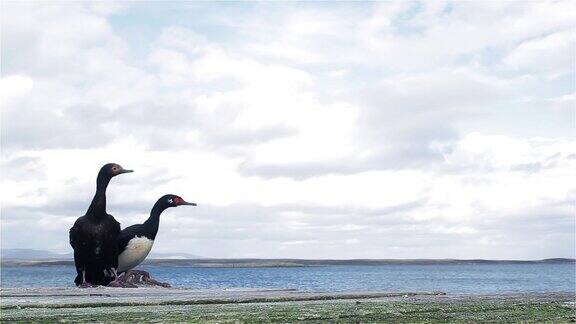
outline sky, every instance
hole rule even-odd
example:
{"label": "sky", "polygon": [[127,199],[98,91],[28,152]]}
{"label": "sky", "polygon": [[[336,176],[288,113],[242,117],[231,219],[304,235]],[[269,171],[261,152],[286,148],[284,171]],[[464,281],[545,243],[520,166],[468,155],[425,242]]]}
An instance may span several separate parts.
{"label": "sky", "polygon": [[155,200],[170,192],[199,205],[165,210],[153,251],[164,253],[188,253],[208,257],[303,258],[453,258],[532,259],[576,256],[576,120],[575,53],[576,1],[278,2],[1,2],[1,240],[2,248],[29,248],[71,253],[67,230],[86,210],[95,191],[95,178],[101,165],[113,161],[136,172],[113,178],[107,191],[108,210],[124,227],[145,221]]}

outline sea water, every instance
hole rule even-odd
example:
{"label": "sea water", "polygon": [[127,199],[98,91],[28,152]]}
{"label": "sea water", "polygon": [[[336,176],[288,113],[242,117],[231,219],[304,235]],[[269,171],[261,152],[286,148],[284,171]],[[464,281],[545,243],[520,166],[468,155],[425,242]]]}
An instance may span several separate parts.
{"label": "sea water", "polygon": [[[214,268],[175,266],[142,266],[138,269],[149,271],[155,279],[168,282],[176,287],[200,289],[213,288],[267,288],[330,292],[345,291],[385,291],[394,292],[423,291],[440,291],[453,294],[486,294],[548,292],[575,292],[576,267],[574,263],[540,263],[524,264],[501,263],[497,264],[465,264],[395,265],[361,266],[354,265],[336,266],[250,268]],[[29,266],[1,267],[1,288],[16,287],[72,287],[76,269],[72,266]]]}

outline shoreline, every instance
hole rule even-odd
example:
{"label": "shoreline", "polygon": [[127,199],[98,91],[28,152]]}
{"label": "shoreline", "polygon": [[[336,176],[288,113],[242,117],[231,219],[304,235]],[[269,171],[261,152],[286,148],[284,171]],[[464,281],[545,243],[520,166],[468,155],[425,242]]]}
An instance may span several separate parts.
{"label": "shoreline", "polygon": [[406,322],[435,322],[439,321],[460,322],[490,321],[559,322],[576,321],[575,293],[545,293],[482,295],[452,295],[439,292],[388,292],[316,293],[286,289],[205,289],[199,290],[171,288],[109,288],[100,287],[87,289],[69,288],[0,288],[1,322],[46,322],[63,319],[73,322],[93,321],[106,322],[153,322],[162,321],[171,322],[194,321],[243,322],[265,321],[274,322],[286,322],[307,320],[349,322],[379,322],[383,321]]}
{"label": "shoreline", "polygon": [[[260,259],[247,258],[228,259],[205,258],[201,259],[147,259],[141,265],[164,266],[180,266],[214,268],[247,268],[270,267],[306,267],[329,266],[371,266],[394,265],[459,265],[468,264],[472,265],[495,264],[555,264],[576,263],[576,259],[562,258],[557,258],[538,260],[496,260],[474,259],[344,259],[340,260],[332,259]],[[70,259],[1,259],[0,266],[13,267],[26,266],[30,267],[37,266],[65,266],[74,265],[74,261]]]}

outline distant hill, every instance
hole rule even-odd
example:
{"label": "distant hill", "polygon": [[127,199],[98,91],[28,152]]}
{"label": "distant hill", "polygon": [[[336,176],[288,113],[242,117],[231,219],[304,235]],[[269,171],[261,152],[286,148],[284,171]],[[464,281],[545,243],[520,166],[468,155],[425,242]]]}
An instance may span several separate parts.
{"label": "distant hill", "polygon": [[[0,258],[3,260],[73,260],[73,252],[65,253],[56,253],[46,250],[24,249],[0,249]],[[187,253],[165,253],[152,251],[148,257],[148,259],[199,259],[203,257]]]}
{"label": "distant hill", "polygon": [[0,249],[0,256],[2,260],[50,260],[54,259],[59,260],[64,260],[73,259],[73,252],[60,254],[44,250],[26,249]]}
{"label": "distant hill", "polygon": [[182,253],[178,252],[168,253],[159,252],[151,251],[147,259],[205,259],[205,257],[187,253]]}
{"label": "distant hill", "polygon": [[576,259],[560,258],[537,260],[495,260],[473,259],[464,260],[456,259],[350,259],[346,260],[330,259],[254,259],[250,258],[228,259],[186,259],[182,260],[178,259],[146,259],[143,264],[177,266],[204,267],[274,267],[299,267],[322,266],[354,265],[361,266],[396,265],[431,265],[454,264],[523,264],[546,263],[575,263]]}
{"label": "distant hill", "polygon": [[[156,253],[142,263],[146,265],[200,267],[223,268],[244,268],[267,267],[300,267],[333,266],[351,265],[362,266],[395,265],[438,265],[461,264],[527,264],[550,263],[576,263],[576,259],[562,258],[555,258],[540,260],[507,260],[459,259],[351,259],[347,260],[327,259],[256,259],[246,258],[232,259],[200,258],[196,257],[190,258],[184,258],[184,256],[193,256],[189,254]],[[1,265],[8,266],[35,266],[58,265],[74,265],[72,258],[47,258],[43,254],[44,258],[32,258],[28,259],[18,258],[2,258]]]}

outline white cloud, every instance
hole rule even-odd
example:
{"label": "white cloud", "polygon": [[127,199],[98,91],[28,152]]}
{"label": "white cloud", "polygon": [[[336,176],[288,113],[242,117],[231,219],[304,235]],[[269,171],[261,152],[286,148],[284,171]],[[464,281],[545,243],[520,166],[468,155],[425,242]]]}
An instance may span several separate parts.
{"label": "white cloud", "polygon": [[[543,128],[539,137],[529,134],[533,125],[517,114],[527,103],[538,106],[530,120],[548,118],[551,106],[569,111],[573,105],[573,85],[564,79],[573,74],[573,37],[567,30],[575,23],[571,2],[495,3],[464,2],[343,4],[330,8],[316,4],[259,4],[237,8],[238,16],[223,17],[202,6],[204,20],[185,24],[159,19],[143,39],[119,30],[127,26],[137,31],[142,22],[126,15],[131,7],[87,4],[53,5],[11,3],[2,14],[2,213],[2,243],[4,247],[26,246],[67,251],[66,229],[84,212],[93,192],[95,173],[103,163],[115,161],[137,172],[114,179],[109,191],[109,210],[124,226],[143,220],[157,197],[170,192],[200,204],[197,208],[180,208],[166,211],[155,250],[170,252],[186,252],[215,257],[319,257],[342,258],[387,257],[536,258],[574,256],[574,222],[571,203],[575,200],[576,188],[569,180],[576,163],[575,141],[568,133],[559,137],[557,129]],[[494,115],[508,123],[500,132],[488,127]],[[40,224],[46,232],[42,239],[30,224]],[[525,133],[512,132],[509,128],[525,128]]]}
{"label": "white cloud", "polygon": [[573,72],[575,67],[576,57],[576,38],[572,29],[523,42],[510,52],[503,62],[513,68],[526,71],[544,73],[545,76],[551,75],[552,76]]}
{"label": "white cloud", "polygon": [[16,104],[20,100],[22,100],[24,96],[28,95],[32,89],[34,83],[32,79],[24,75],[8,75],[0,79],[0,105],[4,107]]}

